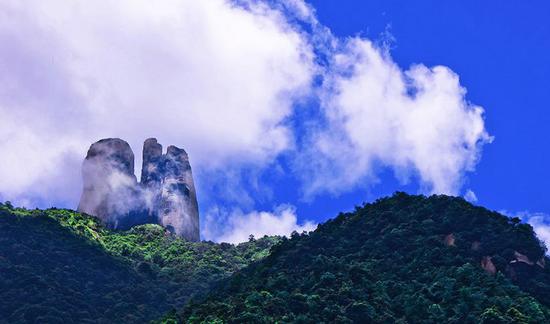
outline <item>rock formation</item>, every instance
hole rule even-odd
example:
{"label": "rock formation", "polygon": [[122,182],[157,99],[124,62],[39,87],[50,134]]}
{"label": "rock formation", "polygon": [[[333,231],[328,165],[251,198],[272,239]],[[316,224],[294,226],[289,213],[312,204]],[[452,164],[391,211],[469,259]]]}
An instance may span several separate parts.
{"label": "rock formation", "polygon": [[192,241],[199,241],[199,226],[198,207],[192,174],[188,156],[185,151],[174,146],[168,146],[166,155],[162,155],[162,146],[154,139],[147,139],[144,144],[141,183],[145,190],[154,193],[151,197],[149,213],[157,216],[159,223],[171,231]]}
{"label": "rock formation", "polygon": [[109,227],[120,229],[125,229],[137,224],[152,223],[157,223],[165,227],[171,232],[188,240],[199,241],[199,222],[198,207],[192,174],[188,156],[185,151],[174,146],[168,146],[166,154],[162,155],[162,146],[153,138],[148,139],[144,142],[143,153],[143,162],[141,176],[141,183],[138,183],[134,174],[134,155],[128,143],[120,139],[110,139],[99,140],[91,146],[83,164],[83,191],[79,205],[77,210],[99,217]]}
{"label": "rock formation", "polygon": [[488,256],[484,256],[481,261],[481,267],[488,273],[492,274],[492,275],[496,274],[497,270],[496,267],[492,261],[492,257]]}
{"label": "rock formation", "polygon": [[83,183],[83,190],[78,210],[99,217],[109,226],[115,228],[125,227],[128,223],[132,223],[130,215],[135,216],[136,207],[140,205],[140,192],[134,172],[134,155],[128,143],[119,139],[104,139],[92,144],[82,165]]}
{"label": "rock formation", "polygon": [[451,234],[446,235],[444,239],[444,242],[446,246],[455,246],[455,237],[453,233],[449,233]]}

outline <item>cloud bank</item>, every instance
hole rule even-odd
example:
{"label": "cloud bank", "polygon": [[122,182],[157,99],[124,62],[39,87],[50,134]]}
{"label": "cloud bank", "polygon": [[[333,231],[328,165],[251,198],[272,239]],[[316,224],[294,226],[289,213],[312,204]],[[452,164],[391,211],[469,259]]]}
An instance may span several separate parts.
{"label": "cloud bank", "polygon": [[248,213],[244,213],[239,209],[228,212],[218,208],[212,209],[207,213],[203,227],[203,237],[208,240],[212,240],[220,242],[237,243],[248,241],[250,235],[254,235],[257,238],[267,235],[288,235],[294,231],[300,233],[313,231],[318,225],[310,221],[306,221],[301,224],[298,223],[295,207],[286,205],[282,205],[275,208],[274,212],[260,211],[255,211]]}
{"label": "cloud bank", "polygon": [[6,45],[0,48],[0,137],[4,158],[0,160],[1,176],[5,179],[0,186],[1,194],[10,199],[32,195],[40,197],[50,195],[46,200],[55,201],[67,194],[65,189],[59,196],[38,188],[37,183],[63,181],[65,187],[79,191],[78,180],[59,177],[58,167],[71,156],[77,169],[90,144],[101,138],[118,137],[125,139],[136,149],[146,137],[155,136],[161,141],[186,147],[196,165],[203,169],[240,164],[264,164],[292,144],[292,133],[282,122],[291,112],[293,99],[307,93],[314,68],[311,47],[301,34],[294,29],[280,12],[260,3],[249,4],[246,9],[222,0],[202,1],[167,1],[160,3],[145,0],[131,1],[54,1],[3,1],[0,5],[0,41]]}
{"label": "cloud bank", "polygon": [[[377,47],[369,40],[353,38],[343,42],[342,48],[334,54],[321,91],[321,107],[326,118],[327,126],[315,131],[311,139],[311,154],[299,167],[303,170],[306,193],[311,194],[321,191],[326,191],[338,193],[351,187],[362,186],[375,177],[378,165],[392,168],[401,182],[407,182],[412,175],[416,175],[427,192],[433,193],[458,194],[464,173],[473,170],[479,158],[482,146],[492,140],[484,128],[483,109],[466,101],[466,90],[460,85],[458,76],[445,66],[426,67],[420,64],[403,71],[393,61],[384,47]],[[310,168],[312,160],[316,168]]]}
{"label": "cloud bank", "polygon": [[[232,228],[242,219],[245,230],[260,237],[263,233],[245,225],[252,224],[266,233],[280,233],[270,228],[299,229],[294,211],[257,212],[242,178],[244,172],[249,178],[281,162],[280,156],[287,156],[294,177],[301,179],[303,195],[311,199],[322,193],[338,194],[375,183],[380,168],[391,168],[401,182],[418,181],[423,192],[459,194],[466,173],[473,170],[480,158],[483,145],[492,141],[484,127],[483,108],[469,102],[456,74],[445,66],[427,67],[419,63],[404,70],[393,61],[387,49],[366,38],[337,38],[317,20],[313,8],[300,0],[260,1],[211,0],[207,1],[175,0],[156,2],[145,0],[50,1],[26,0],[4,0],[0,4],[0,79],[0,146],[4,156],[0,160],[0,198],[32,206],[75,206],[81,191],[80,166],[88,146],[102,137],[121,137],[137,151],[145,138],[151,137],[183,147],[189,152],[197,179],[199,197],[213,196],[211,187],[228,187],[238,195],[223,195],[235,205],[230,210],[238,210],[240,201],[247,200],[243,213],[230,212],[235,218],[222,238],[234,241],[245,236]],[[306,120],[293,119],[303,110],[316,111]],[[218,208],[210,201],[204,210]]]}

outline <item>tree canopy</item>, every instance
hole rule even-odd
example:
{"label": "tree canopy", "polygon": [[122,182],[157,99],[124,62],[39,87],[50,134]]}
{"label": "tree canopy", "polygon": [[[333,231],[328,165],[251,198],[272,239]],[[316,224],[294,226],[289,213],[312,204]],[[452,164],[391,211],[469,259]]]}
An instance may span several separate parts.
{"label": "tree canopy", "polygon": [[170,235],[161,226],[149,224],[137,226],[128,231],[119,232],[106,229],[97,218],[65,209],[29,210],[14,207],[9,204],[0,204],[0,315],[0,321],[15,322],[142,322],[160,318],[171,309],[180,307],[193,295],[207,291],[212,283],[225,277],[254,261],[266,256],[271,246],[279,240],[275,237],[267,237],[237,245],[207,242],[191,243]]}
{"label": "tree canopy", "polygon": [[[243,269],[218,285],[209,296],[195,299],[180,312],[178,321],[193,323],[219,322],[232,323],[252,322],[257,323],[328,323],[332,322],[351,323],[443,323],[541,323],[550,321],[550,272],[541,266],[517,261],[518,253],[530,260],[543,260],[546,249],[534,234],[531,226],[471,204],[460,198],[444,196],[423,197],[397,193],[393,196],[357,208],[353,213],[342,214],[320,226],[313,232],[301,235],[296,233],[273,248],[268,257]],[[481,267],[481,260],[490,260],[496,270],[494,275]]]}

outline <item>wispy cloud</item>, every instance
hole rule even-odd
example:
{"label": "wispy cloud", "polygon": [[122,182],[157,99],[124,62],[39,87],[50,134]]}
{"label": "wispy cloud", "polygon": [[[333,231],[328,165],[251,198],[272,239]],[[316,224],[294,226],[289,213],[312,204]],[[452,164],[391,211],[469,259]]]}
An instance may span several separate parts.
{"label": "wispy cloud", "polygon": [[477,194],[476,196],[475,192],[470,189],[468,189],[465,193],[463,198],[469,202],[474,203],[478,201]]}

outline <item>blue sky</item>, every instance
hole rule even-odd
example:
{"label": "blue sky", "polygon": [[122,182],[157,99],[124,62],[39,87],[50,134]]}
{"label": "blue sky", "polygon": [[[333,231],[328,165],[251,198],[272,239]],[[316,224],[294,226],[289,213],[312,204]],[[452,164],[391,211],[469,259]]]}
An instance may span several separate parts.
{"label": "blue sky", "polygon": [[532,219],[542,236],[550,238],[546,219],[550,209],[550,201],[546,197],[550,177],[546,126],[550,121],[547,110],[550,97],[550,5],[544,1],[320,1],[282,0],[270,1],[178,0],[155,5],[146,0],[75,2],[71,7],[62,1],[5,1],[0,6],[0,132],[0,149],[5,153],[0,165],[0,199],[31,207],[76,207],[81,191],[80,164],[90,144],[104,137],[119,137],[128,141],[134,150],[138,175],[142,140],[156,136],[162,144],[182,146],[189,152],[198,189],[203,238],[239,242],[250,234],[283,234],[295,230],[307,230],[340,212],[399,190],[411,193],[442,193],[475,196],[479,205]]}
{"label": "blue sky", "polygon": [[[359,34],[375,38],[388,28],[395,40],[391,55],[400,66],[406,67],[411,64],[421,62],[429,66],[441,64],[449,67],[459,75],[463,86],[468,90],[467,99],[485,107],[486,129],[496,138],[491,144],[484,147],[483,156],[475,171],[469,175],[466,186],[472,189],[477,195],[479,204],[498,210],[504,209],[512,211],[527,210],[550,212],[548,189],[550,185],[550,145],[547,126],[550,122],[550,21],[550,4],[545,1],[371,1],[311,1],[321,22],[329,26],[334,33],[344,37]],[[390,180],[373,189],[369,199],[399,188]]]}

